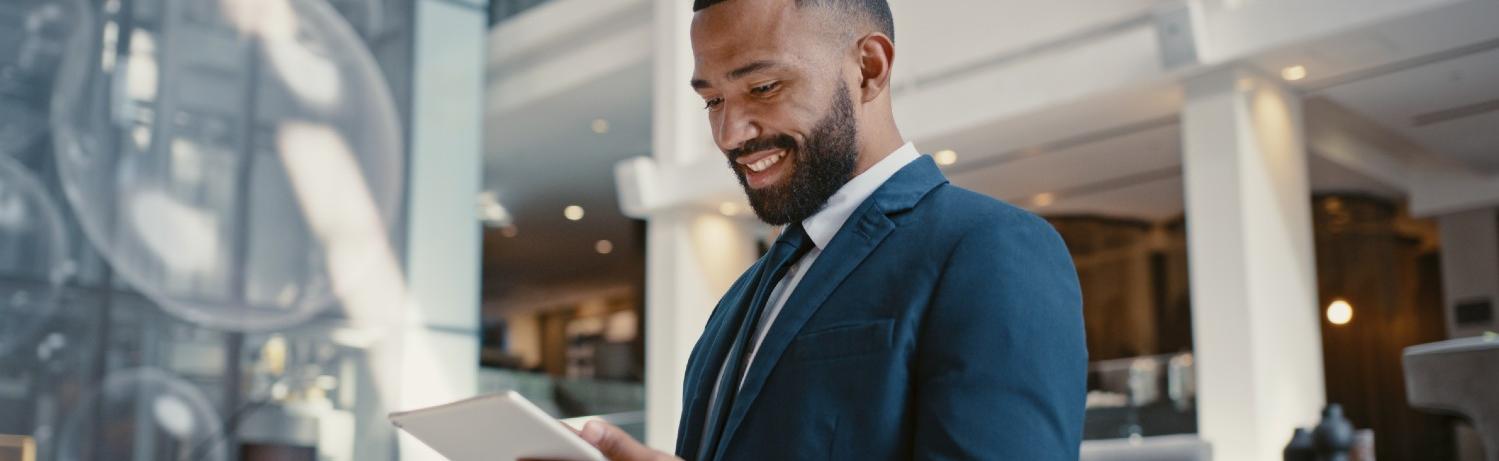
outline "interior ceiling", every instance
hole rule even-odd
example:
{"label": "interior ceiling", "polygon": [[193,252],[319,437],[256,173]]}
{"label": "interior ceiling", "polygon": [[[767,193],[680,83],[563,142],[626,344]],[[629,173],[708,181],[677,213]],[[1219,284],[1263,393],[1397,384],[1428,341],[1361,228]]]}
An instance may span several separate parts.
{"label": "interior ceiling", "polygon": [[[619,214],[612,168],[621,159],[650,153],[650,62],[644,62],[516,110],[488,117],[486,183],[513,215],[519,235],[507,239],[494,230],[486,234],[485,283],[487,298],[539,299],[548,286],[573,292],[616,289],[641,277],[643,226]],[[961,160],[947,170],[955,183],[1048,214],[1095,214],[1149,220],[1172,219],[1183,211],[1178,125],[1174,118],[1183,98],[1179,86],[1167,83],[1149,88],[1136,88],[1012,120],[1002,120],[916,141],[923,153],[954,148]],[[1299,91],[1331,100],[1436,153],[1492,173],[1499,169],[1499,81],[1499,2],[1467,2],[1441,14],[1344,34],[1255,57],[1253,64],[1273,76],[1287,65],[1307,65],[1311,77],[1291,84]],[[1014,31],[1018,47],[1030,36],[1019,29],[992,26],[992,15],[952,10],[941,2],[893,1],[905,30],[918,29],[924,34],[906,34],[902,39],[904,69],[938,69],[976,58],[947,45],[982,39],[993,44],[994,35]],[[1119,19],[1155,2],[1140,0],[1116,4],[1097,12],[1077,12],[1064,5],[1009,1],[965,8],[993,8],[1038,27],[1075,15],[1086,15],[1092,23]],[[1308,165],[1313,190],[1349,191],[1399,197],[1397,189],[1313,156]],[[586,217],[578,222],[564,220],[561,209],[571,203],[585,207]],[[611,256],[594,253],[594,243],[605,238],[615,244]],[[598,117],[609,121],[609,133],[597,135],[589,127]],[[1049,206],[1035,197],[1050,192]],[[521,286],[537,291],[522,297]]]}
{"label": "interior ceiling", "polygon": [[1499,173],[1499,105],[1499,42],[1487,50],[1411,68],[1340,84],[1320,91],[1322,95],[1366,117],[1428,150],[1461,162],[1473,168],[1490,173]]}
{"label": "interior ceiling", "polygon": [[1170,218],[1181,213],[1180,126],[1171,119],[1095,138],[1085,138],[1060,149],[1021,151],[988,160],[956,164],[947,171],[954,184],[1047,214],[1094,214],[1155,220]]}
{"label": "interior ceiling", "polygon": [[[1302,65],[1309,69],[1311,77],[1290,85],[1308,95],[1322,96],[1421,146],[1426,151],[1489,173],[1499,173],[1499,79],[1499,2],[1466,2],[1446,10],[1267,53],[1252,61],[1270,76],[1287,66]],[[1161,128],[1151,121],[1175,113],[1181,102],[1180,90],[1173,85],[1093,98],[1080,107],[1063,107],[1020,120],[1002,120],[921,142],[923,149],[956,149],[964,160],[948,170],[955,183],[1022,205],[1042,214],[1094,214],[1156,220],[1181,214],[1183,207],[1177,127]],[[1308,160],[1309,178],[1313,191],[1362,193],[1399,199],[1403,194],[1398,188],[1313,155]],[[1051,130],[1061,128],[1085,134],[1060,139]],[[1034,200],[1045,192],[1047,201]]]}
{"label": "interior ceiling", "polygon": [[896,37],[898,50],[894,77],[896,86],[917,75],[927,76],[994,56],[1008,53],[1104,24],[1139,15],[1167,1],[1158,0],[1061,1],[997,0],[966,2],[920,0],[891,0],[890,4],[897,21]]}
{"label": "interior ceiling", "polygon": [[[488,229],[485,234],[484,277],[485,299],[494,304],[547,302],[545,297],[534,294],[551,290],[570,293],[616,290],[618,286],[632,284],[643,276],[643,223],[623,216],[619,210],[613,174],[614,163],[629,157],[650,154],[650,67],[648,62],[584,84],[523,109],[487,117],[485,188],[494,192],[511,215],[517,234],[506,238],[499,229]],[[570,205],[579,205],[586,211],[581,221],[566,220],[563,209]],[[609,255],[599,254],[594,247],[599,240],[610,240],[614,249]],[[592,127],[596,118],[608,121],[608,132],[596,134]],[[532,308],[536,306],[486,306],[490,308]]]}
{"label": "interior ceiling", "polygon": [[1416,15],[1393,23],[1380,25],[1265,54],[1255,59],[1254,64],[1271,76],[1288,66],[1301,65],[1307,69],[1308,77],[1291,85],[1311,96],[1325,97],[1436,155],[1488,173],[1499,173],[1499,130],[1492,129],[1499,126],[1499,2],[1469,0]]}

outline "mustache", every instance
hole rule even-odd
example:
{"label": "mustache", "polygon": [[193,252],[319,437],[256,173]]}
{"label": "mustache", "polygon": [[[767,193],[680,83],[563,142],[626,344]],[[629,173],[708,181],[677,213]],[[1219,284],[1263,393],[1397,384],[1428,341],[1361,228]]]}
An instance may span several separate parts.
{"label": "mustache", "polygon": [[753,139],[745,142],[739,147],[725,152],[731,162],[739,158],[739,157],[767,150],[778,149],[790,151],[795,150],[799,147],[795,139],[788,135],[783,134]]}

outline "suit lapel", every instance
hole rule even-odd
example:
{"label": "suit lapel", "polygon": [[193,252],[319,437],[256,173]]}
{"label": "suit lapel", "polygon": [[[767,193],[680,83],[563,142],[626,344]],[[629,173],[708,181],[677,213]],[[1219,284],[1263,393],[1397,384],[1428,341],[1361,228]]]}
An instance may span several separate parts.
{"label": "suit lapel", "polygon": [[862,205],[852,216],[859,221],[844,226],[818,257],[789,298],[762,341],[736,398],[717,450],[712,459],[721,459],[745,414],[758,396],[771,370],[791,341],[828,297],[880,243],[896,227],[871,200]]}
{"label": "suit lapel", "polygon": [[[701,443],[705,422],[701,418],[706,415],[706,409],[723,362],[734,339],[732,330],[728,330],[733,319],[738,318],[747,307],[754,292],[737,283],[725,295],[710,317],[702,335],[692,351],[684,378],[684,403],[679,431],[677,451],[689,457],[695,455]],[[764,261],[760,261],[747,270],[745,279],[753,280]]]}
{"label": "suit lapel", "polygon": [[923,156],[904,167],[876,190],[851,216],[818,257],[784,305],[760,345],[729,415],[723,434],[711,459],[722,459],[745,415],[758,396],[772,370],[792,340],[835,290],[879,245],[897,226],[888,216],[910,210],[929,192],[947,181],[930,157]]}

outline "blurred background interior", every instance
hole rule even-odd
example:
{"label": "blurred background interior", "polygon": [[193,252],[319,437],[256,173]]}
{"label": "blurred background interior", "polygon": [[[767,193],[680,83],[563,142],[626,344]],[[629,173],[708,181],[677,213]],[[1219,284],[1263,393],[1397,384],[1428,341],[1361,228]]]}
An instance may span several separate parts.
{"label": "blurred background interior", "polygon": [[[764,249],[774,230],[756,221],[711,138],[696,95],[688,89],[690,0],[6,0],[0,4],[0,460],[431,460],[434,454],[395,433],[385,414],[491,392],[515,389],[558,418],[607,418],[657,447],[673,447],[685,359],[718,296]],[[1024,207],[1050,220],[1070,246],[1083,288],[1090,365],[1084,459],[1278,460],[1296,428],[1316,425],[1325,404],[1336,403],[1358,432],[1359,459],[1459,461],[1499,460],[1499,414],[1494,302],[1499,295],[1499,0],[1163,0],[943,1],[891,0],[899,33],[893,92],[902,131],[957,184]]]}

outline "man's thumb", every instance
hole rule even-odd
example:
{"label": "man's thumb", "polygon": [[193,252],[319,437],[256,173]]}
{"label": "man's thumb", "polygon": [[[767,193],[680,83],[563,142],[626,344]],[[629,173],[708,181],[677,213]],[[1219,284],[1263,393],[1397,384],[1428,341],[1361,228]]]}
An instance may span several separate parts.
{"label": "man's thumb", "polygon": [[605,422],[594,420],[586,423],[584,427],[579,433],[582,438],[597,448],[607,457],[611,459],[653,459],[654,451],[634,440],[621,429]]}

